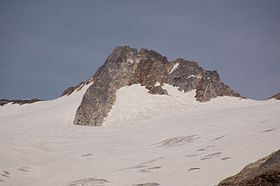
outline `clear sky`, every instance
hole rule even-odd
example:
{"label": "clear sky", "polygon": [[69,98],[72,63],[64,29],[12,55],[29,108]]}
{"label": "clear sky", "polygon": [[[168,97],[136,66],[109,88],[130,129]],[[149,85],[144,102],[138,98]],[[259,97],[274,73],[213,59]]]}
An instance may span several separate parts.
{"label": "clear sky", "polygon": [[94,74],[98,67],[102,65],[115,46],[122,45],[128,45],[132,47],[153,49],[172,60],[180,57],[196,61],[205,69],[218,71],[223,81],[244,96],[256,99],[264,99],[280,91],[280,0],[155,0],[143,0],[139,1],[129,0],[47,0],[0,0],[0,98],[34,98],[49,99],[57,97],[68,87],[87,79]]}

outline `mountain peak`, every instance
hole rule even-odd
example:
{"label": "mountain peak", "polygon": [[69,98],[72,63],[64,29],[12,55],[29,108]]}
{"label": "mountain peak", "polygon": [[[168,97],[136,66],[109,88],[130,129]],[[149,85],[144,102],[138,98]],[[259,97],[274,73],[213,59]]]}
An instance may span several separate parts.
{"label": "mountain peak", "polygon": [[135,84],[139,84],[149,90],[149,93],[154,94],[165,95],[169,93],[165,90],[160,85],[167,84],[177,87],[179,91],[187,92],[195,89],[196,93],[195,97],[197,101],[202,102],[209,101],[209,100],[218,96],[235,96],[239,97],[240,95],[232,90],[232,89],[221,81],[217,71],[206,71],[195,62],[179,58],[174,61],[168,61],[166,57],[153,50],[143,49],[139,50],[125,46],[117,46],[109,56],[104,64],[99,68],[94,76],[90,79],[91,85],[86,92],[76,114],[74,124],[83,125],[88,125],[101,126],[111,109],[116,99],[116,91],[122,87]]}

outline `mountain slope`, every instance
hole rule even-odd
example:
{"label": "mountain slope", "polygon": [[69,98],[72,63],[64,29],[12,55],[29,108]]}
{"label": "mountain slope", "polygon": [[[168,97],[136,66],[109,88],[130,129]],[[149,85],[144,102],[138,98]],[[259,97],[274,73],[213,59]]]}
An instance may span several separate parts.
{"label": "mountain slope", "polygon": [[280,104],[277,100],[257,101],[232,97],[219,97],[208,102],[198,103],[193,96],[195,92],[182,93],[170,85],[162,85],[169,92],[168,96],[147,94],[148,90],[144,86],[136,85],[123,87],[116,92],[116,101],[105,122],[103,127],[84,127],[72,124],[77,109],[85,92],[91,84],[89,83],[71,94],[51,101],[44,101],[22,106],[9,104],[0,107],[0,163],[1,167],[0,184],[9,186],[18,185],[55,185],[75,186],[79,185],[130,186],[138,184],[151,183],[155,185],[167,186],[174,185],[207,186],[216,184],[224,178],[237,173],[246,165],[255,160],[266,156],[280,148],[280,128],[279,124]]}

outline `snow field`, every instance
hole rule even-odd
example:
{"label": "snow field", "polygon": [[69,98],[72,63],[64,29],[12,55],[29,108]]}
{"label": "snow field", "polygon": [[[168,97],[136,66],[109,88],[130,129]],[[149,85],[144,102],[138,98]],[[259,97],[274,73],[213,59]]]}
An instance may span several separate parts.
{"label": "snow field", "polygon": [[197,186],[204,186],[214,185],[226,177],[237,173],[247,164],[265,156],[280,148],[280,102],[275,100],[259,101],[229,97],[220,97],[205,103],[195,101],[193,92],[182,93],[172,86],[164,85],[168,92],[169,96],[150,95],[145,88],[138,85],[120,88],[117,93],[117,100],[102,127],[96,127],[76,126],[72,124],[77,109],[88,86],[69,96],[65,96],[54,100],[35,103],[30,105],[7,105],[0,108],[0,185],[7,185],[56,186],[101,185],[130,186],[142,183],[157,183],[164,186],[180,186],[184,185]]}

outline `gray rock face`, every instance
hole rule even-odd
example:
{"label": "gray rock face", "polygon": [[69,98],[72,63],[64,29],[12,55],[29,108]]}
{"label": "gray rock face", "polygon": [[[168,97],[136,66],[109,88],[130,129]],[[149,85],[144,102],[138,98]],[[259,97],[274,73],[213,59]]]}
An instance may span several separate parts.
{"label": "gray rock face", "polygon": [[168,94],[167,90],[162,88],[162,86],[154,86],[156,87],[152,87],[148,92],[148,93],[152,94],[167,95],[168,95]]}
{"label": "gray rock face", "polygon": [[241,172],[234,176],[228,178],[222,181],[218,186],[279,186],[280,184],[280,150],[278,150],[278,151],[265,158],[259,160],[254,163],[250,164],[244,168]]}
{"label": "gray rock face", "polygon": [[[222,83],[217,72],[215,71],[206,71],[195,62],[179,59],[169,62],[167,58],[152,50],[142,49],[138,52],[137,49],[126,46],[119,46],[121,47],[116,47],[106,60],[105,64],[101,66],[90,80],[93,84],[87,90],[78,109],[75,117],[74,124],[81,125],[86,125],[101,126],[105,118],[111,109],[116,99],[116,92],[119,88],[135,84],[139,84],[146,87],[152,95],[153,94],[165,95],[169,93],[157,84],[169,84],[178,87],[178,90],[186,92],[191,90],[196,89],[196,99],[201,102],[209,100],[218,96],[240,96],[239,94],[234,92],[230,87]],[[78,87],[72,87],[65,94],[69,94],[74,90]]]}

